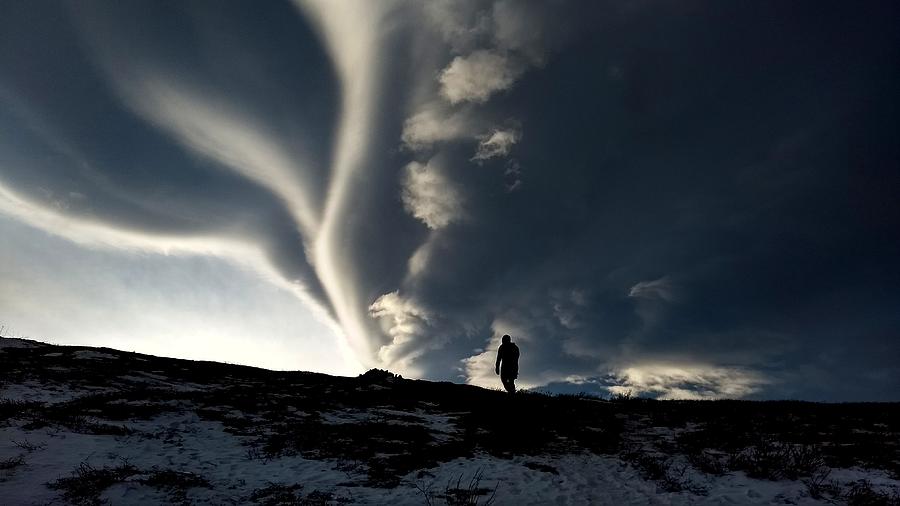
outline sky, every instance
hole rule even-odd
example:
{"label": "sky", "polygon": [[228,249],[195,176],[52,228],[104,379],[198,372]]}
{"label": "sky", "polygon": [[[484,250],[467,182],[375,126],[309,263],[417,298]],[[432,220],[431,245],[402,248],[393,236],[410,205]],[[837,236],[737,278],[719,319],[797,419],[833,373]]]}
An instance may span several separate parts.
{"label": "sky", "polygon": [[435,0],[155,1],[40,1],[0,3],[0,321],[5,333],[54,343],[104,346],[160,355],[353,376],[375,366],[410,377],[500,387],[493,365],[501,335],[510,334],[521,350],[519,386],[556,392],[623,393],[662,398],[804,399],[817,401],[900,400],[900,31],[896,1],[814,2]]}

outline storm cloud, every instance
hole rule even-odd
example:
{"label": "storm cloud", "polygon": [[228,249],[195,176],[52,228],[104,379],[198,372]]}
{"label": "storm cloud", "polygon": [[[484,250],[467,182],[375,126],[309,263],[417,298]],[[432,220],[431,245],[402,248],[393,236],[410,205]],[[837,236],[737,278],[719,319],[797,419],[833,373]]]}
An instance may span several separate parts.
{"label": "storm cloud", "polygon": [[[900,163],[898,98],[900,43],[893,4],[606,2],[301,0],[263,5],[191,2],[33,2],[4,5],[0,21],[0,232],[50,247],[41,263],[28,263],[35,251],[7,239],[0,252],[9,273],[29,266],[33,287],[21,276],[0,291],[0,317],[36,331],[66,333],[65,328],[37,323],[39,300],[53,298],[57,313],[81,314],[79,334],[91,335],[94,299],[73,296],[87,282],[76,266],[105,262],[114,271],[101,285],[135,299],[115,309],[120,327],[104,322],[102,335],[128,334],[128,313],[177,314],[153,292],[162,288],[193,301],[189,330],[229,313],[291,322],[316,337],[293,335],[278,324],[243,330],[235,350],[275,334],[322,358],[297,365],[346,374],[378,366],[406,375],[497,386],[493,363],[500,336],[510,333],[521,349],[521,384],[558,391],[625,392],[671,398],[897,399],[900,388],[900,263]],[[170,274],[120,282],[142,269]],[[239,300],[241,283],[253,283],[255,299]]]}

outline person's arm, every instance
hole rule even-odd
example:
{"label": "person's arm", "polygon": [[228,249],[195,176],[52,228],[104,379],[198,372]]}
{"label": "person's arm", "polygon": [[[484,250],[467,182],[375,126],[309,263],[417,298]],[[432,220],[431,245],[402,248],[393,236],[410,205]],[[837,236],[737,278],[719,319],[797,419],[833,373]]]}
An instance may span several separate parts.
{"label": "person's arm", "polygon": [[500,373],[500,368],[501,360],[502,352],[501,354],[502,349],[502,345],[498,350],[496,362],[495,367],[495,373],[499,375]]}

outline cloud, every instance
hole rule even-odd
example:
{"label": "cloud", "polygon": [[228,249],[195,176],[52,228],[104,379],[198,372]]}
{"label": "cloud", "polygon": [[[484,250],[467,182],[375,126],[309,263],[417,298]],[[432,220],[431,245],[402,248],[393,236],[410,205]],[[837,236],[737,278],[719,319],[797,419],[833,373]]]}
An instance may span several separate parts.
{"label": "cloud", "polygon": [[495,129],[488,135],[482,136],[475,154],[471,159],[477,161],[482,161],[497,157],[500,157],[508,155],[513,146],[521,139],[521,132],[517,129]]}
{"label": "cloud", "polygon": [[460,220],[464,215],[463,203],[464,199],[460,190],[446,175],[437,161],[433,160],[426,164],[411,162],[405,168],[402,183],[402,199],[405,209],[413,216],[420,220],[432,229],[440,229]]}
{"label": "cloud", "polygon": [[[442,95],[453,104],[467,102],[484,103],[495,93],[509,89],[530,65],[541,65],[551,44],[549,32],[546,28],[549,8],[538,3],[524,2],[513,2],[502,0],[493,3],[490,12],[460,8],[465,5],[472,7],[473,3],[438,3],[429,10],[445,40],[455,49],[473,47],[478,40],[484,41],[482,49],[474,49],[464,56],[456,56],[439,75]],[[486,40],[486,31],[491,36]]]}
{"label": "cloud", "polygon": [[[4,36],[29,53],[0,50],[0,202],[3,214],[110,256],[147,255],[154,263],[202,256],[217,265],[230,263],[321,308],[364,366],[387,367],[427,377],[496,386],[492,368],[498,333],[510,333],[522,348],[520,384],[558,388],[632,388],[653,395],[889,399],[898,389],[895,334],[897,244],[886,239],[900,224],[893,194],[899,156],[889,128],[897,79],[875,80],[870,73],[833,71],[842,68],[888,68],[892,62],[882,43],[890,32],[880,7],[824,9],[814,24],[774,3],[763,9],[698,7],[706,24],[739,27],[731,35],[756,31],[774,17],[788,20],[757,44],[740,37],[704,31],[695,18],[665,7],[517,0],[432,2],[299,0],[293,3],[194,5],[175,8],[163,3],[77,5],[64,17],[38,2],[7,12]],[[849,18],[872,29],[835,40],[825,36]],[[784,50],[771,44],[797,32],[812,42]],[[45,268],[44,283],[59,273]]]}
{"label": "cloud", "polygon": [[509,160],[506,165],[503,172],[504,180],[504,185],[507,192],[512,192],[520,189],[523,183],[522,178],[522,174],[520,164],[515,160]]}
{"label": "cloud", "polygon": [[[453,104],[468,102],[479,104],[485,103],[493,94],[510,89],[514,83],[530,66],[542,64],[551,43],[547,28],[548,8],[537,3],[501,1],[493,3],[490,14],[480,12],[476,15],[448,15],[442,8],[438,26],[446,39],[456,48],[471,46],[478,36],[486,31],[485,24],[490,18],[490,40],[480,49],[473,50],[464,56],[456,56],[439,74],[442,95]],[[465,21],[472,23],[466,28]]]}
{"label": "cloud", "polygon": [[625,367],[613,373],[613,385],[607,388],[612,394],[620,394],[629,392],[636,396],[649,396],[662,399],[701,399],[744,398],[757,393],[774,381],[755,371],[742,368],[704,365],[700,364],[679,365],[651,363]]}
{"label": "cloud", "polygon": [[675,293],[671,279],[667,276],[655,280],[639,282],[630,288],[628,296],[633,298],[648,299],[652,300],[655,299],[671,302],[675,300]]}
{"label": "cloud", "polygon": [[442,95],[453,104],[465,102],[484,103],[493,94],[510,88],[514,82],[523,72],[524,68],[507,55],[488,50],[477,50],[465,57],[458,56],[442,71],[439,77]]}
{"label": "cloud", "polygon": [[247,258],[213,255],[203,251],[156,254],[149,251],[81,245],[58,235],[51,235],[0,213],[0,233],[17,247],[13,249],[0,248],[0,275],[5,280],[0,289],[3,323],[15,327],[16,334],[60,344],[103,346],[167,356],[245,364],[285,370],[301,369],[355,376],[363,370],[325,313],[317,313],[290,286],[275,283],[247,263]]}
{"label": "cloud", "polygon": [[358,211],[358,195],[372,189],[359,175],[370,161],[366,158],[376,137],[372,132],[381,117],[377,105],[385,70],[383,49],[391,34],[381,21],[398,6],[394,1],[370,2],[366,0],[335,2],[328,0],[295,0],[302,12],[313,20],[340,78],[341,100],[339,119],[329,172],[330,177],[320,230],[315,239],[312,250],[317,273],[339,322],[354,346],[365,359],[369,361],[375,345],[368,337],[371,324],[366,311],[368,303],[361,294],[359,265],[346,246],[346,237],[355,231],[348,229],[348,218]]}
{"label": "cloud", "polygon": [[[251,235],[239,232],[236,236],[210,233],[187,235],[173,231],[169,233],[154,233],[149,231],[115,226],[95,217],[72,215],[68,205],[57,205],[58,197],[51,195],[49,205],[35,201],[5,186],[0,181],[0,218],[5,217],[71,243],[71,247],[79,255],[87,255],[82,251],[121,252],[126,255],[151,255],[165,258],[188,257],[207,257],[226,262],[235,268],[255,273],[259,278],[287,293],[293,294],[317,320],[331,323],[328,309],[306,283],[289,273],[302,274],[275,258],[264,242],[254,243]],[[331,332],[339,333],[341,329],[331,324]],[[54,333],[47,333],[47,338],[63,337]],[[69,197],[80,201],[84,197]]]}
{"label": "cloud", "polygon": [[383,330],[391,339],[390,343],[381,346],[378,352],[378,359],[385,365],[402,368],[403,372],[407,374],[422,370],[412,365],[414,359],[425,351],[421,346],[420,340],[426,335],[432,318],[429,313],[410,299],[402,296],[396,291],[381,295],[369,308],[370,315],[379,321]]}
{"label": "cloud", "polygon": [[170,76],[158,75],[144,75],[120,85],[128,105],[153,122],[172,133],[178,142],[212,159],[269,189],[293,210],[298,222],[308,237],[315,235],[319,220],[318,212],[319,204],[317,194],[308,190],[316,186],[309,176],[303,156],[272,140],[278,137],[267,131],[268,126],[258,123],[254,118],[236,113],[227,101],[213,99],[214,93],[210,90],[190,90]]}
{"label": "cloud", "polygon": [[580,313],[588,305],[585,291],[581,289],[574,289],[554,296],[553,309],[554,315],[562,326],[567,329],[574,330],[582,326]]}
{"label": "cloud", "polygon": [[434,27],[445,42],[449,44],[455,53],[461,53],[470,51],[482,40],[491,33],[493,19],[492,11],[489,5],[482,3],[463,0],[438,0],[425,3],[425,12],[426,18]]}
{"label": "cloud", "polygon": [[[188,58],[152,36],[161,28],[152,7],[141,6],[148,20],[146,29],[129,31],[131,21],[125,9],[96,7],[73,9],[72,15],[77,24],[79,37],[90,50],[90,58],[104,74],[109,85],[123,105],[144,120],[169,135],[174,141],[197,154],[216,162],[218,168],[230,170],[269,190],[289,209],[307,240],[314,236],[321,221],[323,169],[317,162],[323,158],[307,134],[314,127],[272,117],[272,110],[282,109],[283,113],[300,112],[287,93],[282,93],[277,83],[267,82],[265,77],[259,77],[251,85],[239,86],[242,68],[237,64],[225,70],[216,70],[215,59],[218,55],[201,54],[196,61],[182,61]],[[222,34],[209,39],[210,51],[229,51],[231,42]],[[244,50],[255,67],[264,56],[252,46]],[[219,31],[232,26],[217,26],[207,18],[200,18],[198,24],[210,23],[209,29]],[[261,88],[270,91],[265,101],[258,98]],[[195,67],[192,72],[183,71],[182,65]],[[215,77],[222,78],[229,86],[216,81]],[[226,76],[214,76],[220,71]]]}
{"label": "cloud", "polygon": [[[496,357],[497,349],[499,346],[499,338],[490,340],[487,350],[476,350],[478,353],[462,360],[463,365],[464,377],[467,384],[488,388],[499,389],[499,381],[495,371]],[[519,381],[518,388],[529,388]]]}
{"label": "cloud", "polygon": [[421,151],[431,149],[434,144],[444,142],[468,138],[478,129],[477,122],[468,115],[466,111],[448,112],[438,105],[432,105],[409,117],[404,123],[401,138],[403,145],[408,149],[414,151]]}
{"label": "cloud", "polygon": [[[340,292],[329,275],[332,256],[316,261],[316,246],[324,243],[321,227],[331,227],[336,190],[347,171],[326,168],[331,125],[329,75],[328,59],[313,52],[303,55],[303,72],[291,73],[292,62],[283,60],[275,70],[252,74],[283,51],[280,47],[258,52],[259,46],[279,37],[301,51],[315,40],[287,10],[288,32],[280,21],[266,25],[264,38],[252,25],[244,25],[239,49],[228,35],[239,16],[225,8],[218,17],[194,8],[166,13],[166,6],[141,4],[138,16],[112,5],[71,10],[73,25],[60,28],[60,47],[83,49],[85,54],[66,55],[68,66],[54,67],[66,81],[93,91],[61,105],[65,90],[29,87],[13,82],[22,109],[44,120],[28,130],[41,140],[22,142],[3,152],[3,162],[17,165],[10,175],[5,208],[32,223],[85,244],[102,244],[121,249],[137,247],[166,254],[213,254],[236,259],[301,296],[302,301],[338,320],[346,314]],[[205,41],[197,51],[184,51],[184,34],[165,19],[192,22]],[[56,148],[51,163],[36,157],[21,163],[29,149],[42,143]],[[66,198],[66,208],[49,215],[44,201],[62,202],[60,195],[85,194],[83,199]],[[349,108],[367,115],[360,90],[350,90]],[[40,179],[52,198],[37,199],[33,180]],[[360,47],[374,51],[371,39],[343,51],[353,53]],[[372,72],[349,79],[358,84],[378,76]],[[29,68],[5,75],[28,79]],[[300,85],[302,92],[283,93],[284,86]],[[129,29],[134,18],[142,18],[140,31]],[[351,322],[342,323],[342,334],[354,330]],[[68,176],[53,178],[69,165]],[[25,204],[38,210],[23,212]],[[365,124],[351,119],[354,128]],[[333,183],[326,193],[325,182]]]}
{"label": "cloud", "polygon": [[[496,118],[487,113],[489,99],[496,94],[511,89],[519,78],[530,68],[544,64],[550,51],[558,46],[558,34],[546,28],[547,20],[555,17],[556,11],[539,2],[507,2],[502,0],[482,3],[454,0],[427,3],[423,13],[428,21],[424,26],[443,41],[450,59],[436,72],[438,89],[434,89],[434,74],[419,66],[409,108],[415,112],[406,118],[401,138],[403,147],[412,152],[444,153],[459,141],[477,141],[476,152],[468,161],[480,163],[493,158],[506,156],[521,137],[521,128],[514,119],[515,128],[496,127]],[[503,172],[503,183],[508,193],[520,189],[522,184],[520,164],[512,160]],[[424,55],[421,62],[426,67],[440,60],[432,46],[431,52],[417,48],[418,53],[431,55],[426,59]]]}

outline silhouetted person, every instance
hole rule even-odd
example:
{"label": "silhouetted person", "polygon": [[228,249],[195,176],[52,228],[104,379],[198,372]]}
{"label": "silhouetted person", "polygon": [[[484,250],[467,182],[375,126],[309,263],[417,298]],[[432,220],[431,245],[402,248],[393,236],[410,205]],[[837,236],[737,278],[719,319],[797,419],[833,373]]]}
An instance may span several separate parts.
{"label": "silhouetted person", "polygon": [[515,380],[518,374],[518,369],[519,349],[511,340],[509,335],[502,336],[502,343],[499,348],[495,368],[495,372],[501,376],[501,381],[505,389],[510,393],[515,393]]}

